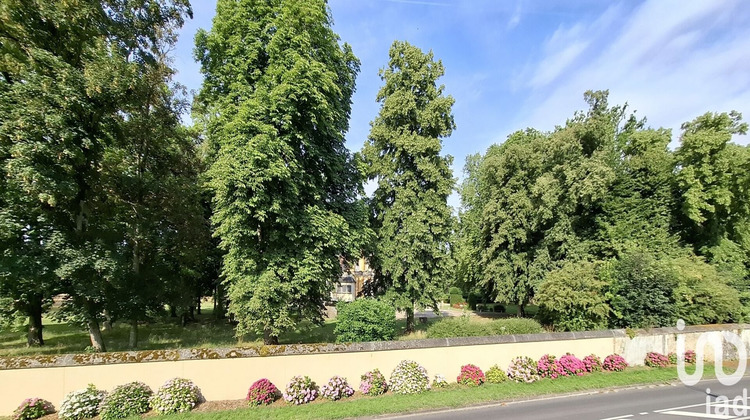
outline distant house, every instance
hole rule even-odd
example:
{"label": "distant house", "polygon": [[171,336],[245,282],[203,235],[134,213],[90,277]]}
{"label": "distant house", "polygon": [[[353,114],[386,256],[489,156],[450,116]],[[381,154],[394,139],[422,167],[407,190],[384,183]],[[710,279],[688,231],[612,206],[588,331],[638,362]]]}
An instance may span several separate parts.
{"label": "distant house", "polygon": [[348,302],[354,301],[361,293],[367,283],[373,280],[374,274],[365,258],[360,258],[355,266],[351,266],[342,259],[341,261],[342,269],[342,275],[337,283],[336,288],[331,294],[331,300],[335,302],[343,301]]}

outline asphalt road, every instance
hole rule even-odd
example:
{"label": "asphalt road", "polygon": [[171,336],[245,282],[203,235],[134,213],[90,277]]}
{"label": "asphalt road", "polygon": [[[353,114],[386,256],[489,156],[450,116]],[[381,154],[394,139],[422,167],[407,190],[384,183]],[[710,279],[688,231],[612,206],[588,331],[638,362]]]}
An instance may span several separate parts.
{"label": "asphalt road", "polygon": [[[599,420],[632,420],[649,419],[670,420],[703,419],[750,419],[750,407],[748,397],[750,386],[750,377],[744,377],[739,383],[730,387],[723,386],[716,380],[702,381],[695,386],[689,387],[682,384],[649,386],[627,389],[605,391],[588,394],[572,395],[527,401],[512,402],[462,409],[388,417],[393,419],[414,420],[499,419],[521,419],[525,420],[540,419]],[[723,402],[719,395],[729,398],[729,404]]]}

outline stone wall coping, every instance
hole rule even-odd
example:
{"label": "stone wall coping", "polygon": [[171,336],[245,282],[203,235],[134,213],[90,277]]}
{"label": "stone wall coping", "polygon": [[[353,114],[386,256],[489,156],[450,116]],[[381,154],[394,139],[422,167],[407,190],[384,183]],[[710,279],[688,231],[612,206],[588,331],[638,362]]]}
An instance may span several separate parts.
{"label": "stone wall coping", "polygon": [[750,324],[718,324],[712,325],[686,326],[681,332],[675,327],[628,330],[623,329],[571,332],[551,332],[532,334],[507,335],[413,340],[349,343],[296,344],[284,345],[265,345],[250,347],[222,348],[201,348],[72,354],[0,357],[0,370],[81,366],[112,364],[197,360],[209,360],[239,358],[296,355],[365,352],[485,345],[513,343],[522,343],[607,338],[623,338],[637,336],[689,333],[750,329]]}

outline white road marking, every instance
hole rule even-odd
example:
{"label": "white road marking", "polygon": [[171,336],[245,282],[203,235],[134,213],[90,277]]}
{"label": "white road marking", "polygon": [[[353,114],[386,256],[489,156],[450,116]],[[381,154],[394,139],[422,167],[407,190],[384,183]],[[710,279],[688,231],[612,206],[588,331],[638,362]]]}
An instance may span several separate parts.
{"label": "white road marking", "polygon": [[653,411],[659,413],[663,412],[668,411],[678,410],[686,408],[691,408],[701,406],[705,406],[705,403],[698,403],[700,404],[695,404],[677,407],[669,408],[655,410]]}
{"label": "white road marking", "polygon": [[736,417],[732,415],[708,414],[710,413],[701,412],[671,411],[662,411],[661,414],[690,417],[697,417],[707,419],[719,419],[726,420],[733,419]]}
{"label": "white road marking", "polygon": [[628,415],[624,415],[613,417],[602,419],[600,420],[619,420],[631,417],[633,417],[632,413]]}
{"label": "white road marking", "polygon": [[639,413],[641,416],[646,415],[649,413],[647,412],[643,412]]}

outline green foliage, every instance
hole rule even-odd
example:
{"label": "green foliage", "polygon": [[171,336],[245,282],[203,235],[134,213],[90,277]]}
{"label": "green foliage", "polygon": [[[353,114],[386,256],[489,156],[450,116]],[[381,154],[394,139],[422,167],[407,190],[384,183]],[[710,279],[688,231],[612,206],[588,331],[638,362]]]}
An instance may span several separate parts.
{"label": "green foliage", "polygon": [[487,382],[491,384],[496,384],[506,382],[508,378],[505,372],[497,365],[493,365],[485,374]]}
{"label": "green foliage", "polygon": [[553,325],[556,330],[569,331],[576,331],[602,329],[607,327],[610,311],[604,292],[607,284],[599,278],[597,265],[591,262],[582,261],[566,263],[562,268],[551,271],[536,291],[535,301],[540,307],[539,317],[544,323]]}
{"label": "green foliage", "polygon": [[668,262],[670,268],[677,283],[674,292],[676,317],[683,320],[689,325],[695,325],[732,322],[737,322],[742,320],[744,312],[737,290],[728,285],[723,275],[718,271],[716,267],[707,263],[703,259],[692,256],[687,256],[674,259]]}
{"label": "green foliage", "polygon": [[348,45],[340,45],[338,36],[331,29],[331,18],[324,0],[300,2],[243,2],[219,0],[211,31],[198,31],[195,52],[205,78],[194,110],[206,137],[208,160],[207,184],[213,195],[213,220],[224,255],[222,273],[228,287],[230,310],[238,322],[237,335],[262,331],[268,343],[276,342],[280,334],[304,320],[323,322],[323,306],[340,274],[339,255],[350,256],[359,252],[363,239],[367,236],[365,207],[356,199],[361,190],[361,180],[352,156],[345,147],[344,140],[359,63]]}
{"label": "green foliage", "polygon": [[489,322],[474,321],[468,316],[450,317],[441,319],[428,327],[426,334],[427,338],[442,338],[459,337],[524,334],[540,333],[544,331],[540,324],[533,319],[519,318],[500,319]]}
{"label": "green foliage", "polygon": [[337,323],[334,331],[337,342],[387,341],[394,339],[396,318],[394,308],[384,301],[368,298],[356,300],[350,303],[338,303],[337,308]]}
{"label": "green foliage", "polygon": [[451,306],[452,305],[464,303],[464,300],[462,295],[460,294],[452,294],[451,293],[449,302]]}
{"label": "green foliage", "polygon": [[380,113],[374,121],[362,153],[367,169],[368,179],[378,182],[371,204],[372,222],[377,238],[372,264],[380,281],[397,308],[407,312],[407,331],[413,330],[413,312],[415,308],[437,307],[437,301],[449,279],[449,242],[453,228],[453,222],[447,198],[451,194],[454,182],[450,167],[452,157],[441,157],[442,139],[450,135],[455,126],[451,110],[454,101],[452,97],[443,95],[443,87],[436,84],[444,72],[443,63],[434,61],[432,53],[425,53],[406,42],[397,41],[391,46],[388,65],[379,72],[384,84],[376,98],[381,104]]}
{"label": "green foliage", "polygon": [[675,322],[675,298],[673,292],[677,284],[676,280],[669,269],[663,264],[656,261],[653,256],[640,252],[630,252],[610,264],[602,275],[609,280],[612,296],[610,305],[617,317],[610,320],[613,326],[619,328],[629,327],[636,328],[668,326]]}
{"label": "green foliage", "polygon": [[153,393],[151,389],[146,384],[139,382],[132,382],[117,387],[105,396],[100,405],[100,411],[99,415],[102,420],[124,419],[132,416],[136,416],[148,412],[150,405],[149,400]]}

